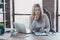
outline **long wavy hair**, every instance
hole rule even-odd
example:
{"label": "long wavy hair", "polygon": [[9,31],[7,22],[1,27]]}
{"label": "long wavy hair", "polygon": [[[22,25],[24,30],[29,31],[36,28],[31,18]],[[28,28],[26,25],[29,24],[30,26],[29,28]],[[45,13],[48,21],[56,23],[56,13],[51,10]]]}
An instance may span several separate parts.
{"label": "long wavy hair", "polygon": [[39,19],[37,19],[41,22],[43,22],[43,19],[42,12],[41,8],[39,4],[34,4],[33,8],[32,9],[31,21],[32,22],[34,20],[35,16],[34,8],[37,7],[39,7],[40,11]]}

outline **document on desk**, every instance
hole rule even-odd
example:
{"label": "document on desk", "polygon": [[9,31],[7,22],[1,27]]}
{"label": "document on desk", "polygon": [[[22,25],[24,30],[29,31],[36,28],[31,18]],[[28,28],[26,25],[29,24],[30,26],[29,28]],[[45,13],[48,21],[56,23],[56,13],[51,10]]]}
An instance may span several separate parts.
{"label": "document on desk", "polygon": [[0,39],[1,40],[7,40],[9,39],[1,38]]}
{"label": "document on desk", "polygon": [[48,33],[43,33],[39,32],[35,32],[33,33],[37,36],[48,36]]}

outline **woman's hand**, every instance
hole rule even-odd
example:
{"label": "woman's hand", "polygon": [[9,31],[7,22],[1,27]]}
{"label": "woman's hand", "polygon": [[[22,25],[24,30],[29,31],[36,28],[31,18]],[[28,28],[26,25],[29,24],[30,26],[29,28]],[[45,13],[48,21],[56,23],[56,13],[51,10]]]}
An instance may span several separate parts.
{"label": "woman's hand", "polygon": [[43,26],[40,30],[40,32],[44,32],[44,29]]}
{"label": "woman's hand", "polygon": [[38,20],[40,18],[38,17],[40,16],[36,15],[34,20]]}

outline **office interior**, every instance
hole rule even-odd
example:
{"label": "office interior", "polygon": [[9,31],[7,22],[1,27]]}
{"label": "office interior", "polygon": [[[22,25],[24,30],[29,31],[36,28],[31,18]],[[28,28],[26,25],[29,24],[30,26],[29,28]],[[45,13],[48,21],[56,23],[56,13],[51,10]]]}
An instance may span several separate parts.
{"label": "office interior", "polygon": [[14,24],[13,26],[14,22],[24,24],[27,32],[30,32],[30,27],[29,29],[30,23],[30,17],[32,13],[31,14],[33,4],[38,3],[39,3],[43,11],[44,12],[48,12],[50,16],[51,25],[51,29],[52,27],[55,32],[60,32],[60,24],[59,26],[60,22],[60,7],[59,3],[60,5],[60,0],[0,0],[0,24],[4,24],[5,31],[12,30],[10,29],[15,29],[15,28]]}

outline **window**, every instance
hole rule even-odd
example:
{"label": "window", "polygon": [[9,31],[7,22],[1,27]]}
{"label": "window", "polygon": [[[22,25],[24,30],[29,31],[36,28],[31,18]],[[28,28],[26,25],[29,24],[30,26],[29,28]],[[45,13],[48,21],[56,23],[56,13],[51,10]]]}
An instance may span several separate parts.
{"label": "window", "polygon": [[25,24],[26,27],[28,27],[30,22],[29,18],[30,20],[30,16],[28,15],[15,15],[15,22],[16,22],[20,23]]}
{"label": "window", "polygon": [[3,22],[3,14],[0,14],[0,22]]}
{"label": "window", "polygon": [[38,3],[41,5],[42,8],[42,0],[37,0],[39,1],[35,0],[14,0],[15,12],[15,14],[31,14],[33,4]]}
{"label": "window", "polygon": [[[35,0],[14,0],[14,22],[17,22],[25,24],[25,27],[27,28],[29,28],[30,20],[30,16],[32,13],[31,14],[33,4],[38,3],[41,5],[42,8],[42,0],[37,0],[39,1]],[[27,31],[28,30],[30,29],[27,29]],[[30,31],[28,31],[28,32],[29,32]]]}

